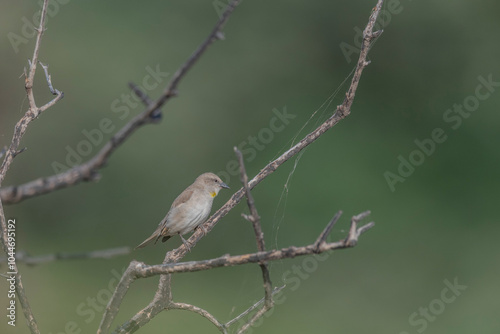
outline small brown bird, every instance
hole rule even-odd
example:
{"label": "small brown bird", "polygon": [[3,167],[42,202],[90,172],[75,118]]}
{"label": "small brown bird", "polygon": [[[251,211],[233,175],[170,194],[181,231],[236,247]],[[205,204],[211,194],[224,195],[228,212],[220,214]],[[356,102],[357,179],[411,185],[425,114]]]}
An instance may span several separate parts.
{"label": "small brown bird", "polygon": [[174,201],[170,209],[164,219],[159,223],[158,227],[152,235],[135,248],[143,248],[154,240],[155,244],[161,236],[163,243],[176,234],[178,234],[187,248],[190,248],[186,240],[181,236],[192,231],[204,222],[210,213],[214,198],[222,188],[230,188],[218,176],[212,173],[204,173],[197,178],[194,183],[184,190]]}

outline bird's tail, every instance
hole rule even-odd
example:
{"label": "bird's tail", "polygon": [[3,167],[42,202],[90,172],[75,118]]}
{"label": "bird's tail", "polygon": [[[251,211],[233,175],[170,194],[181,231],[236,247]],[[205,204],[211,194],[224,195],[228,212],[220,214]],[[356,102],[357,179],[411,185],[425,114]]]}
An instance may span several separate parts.
{"label": "bird's tail", "polygon": [[162,235],[160,235],[158,230],[153,233],[153,234],[140,244],[134,248],[137,249],[142,248],[146,246],[152,242],[155,241],[155,244],[159,237]]}

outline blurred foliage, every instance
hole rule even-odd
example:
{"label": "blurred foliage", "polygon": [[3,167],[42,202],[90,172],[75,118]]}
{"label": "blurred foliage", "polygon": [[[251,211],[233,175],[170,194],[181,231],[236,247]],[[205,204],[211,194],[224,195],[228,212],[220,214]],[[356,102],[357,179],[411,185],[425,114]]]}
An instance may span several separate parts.
{"label": "blurred foliage", "polygon": [[[311,267],[311,259],[300,258],[272,263],[272,284],[280,286],[285,278],[294,278],[284,290],[280,302],[255,333],[314,333],[444,333],[499,332],[499,277],[497,236],[500,230],[496,208],[499,202],[499,91],[494,92],[454,131],[443,119],[444,112],[474,94],[480,76],[500,82],[500,39],[499,2],[454,0],[437,1],[386,1],[381,25],[385,31],[370,53],[371,64],[364,72],[350,116],[308,148],[294,168],[294,158],[256,188],[254,194],[262,221],[268,247],[310,244],[337,210],[345,212],[330,239],[345,238],[350,216],[370,208],[376,227],[363,236],[357,248],[337,253]],[[349,75],[355,63],[347,61],[339,45],[355,45],[356,27],[362,30],[376,1],[293,1],[243,1],[225,27],[225,40],[214,45],[181,83],[179,96],[165,105],[162,123],[140,128],[111,158],[98,183],[87,183],[5,207],[7,216],[18,221],[18,248],[34,255],[63,251],[76,252],[139,244],[155,228],[175,197],[203,171],[226,171],[227,163],[235,159],[232,149],[268,128],[276,107],[296,116],[245,164],[251,177],[262,167],[330,115],[343,98],[346,85],[341,86],[331,105],[313,114]],[[11,185],[54,174],[52,162],[65,163],[68,148],[75,149],[86,139],[82,131],[98,129],[101,119],[110,119],[115,131],[143,109],[140,105],[124,107],[121,97],[130,93],[126,85],[129,80],[141,85],[149,69],[173,73],[205,37],[217,19],[216,5],[226,1],[58,1],[58,8],[53,7],[40,53],[41,61],[48,64],[54,86],[65,92],[65,98],[31,124],[21,144],[29,149],[14,160],[4,184]],[[92,333],[98,326],[111,279],[133,259],[153,264],[162,261],[165,245],[156,245],[123,257],[105,260],[59,262],[33,267],[20,266],[33,310],[43,333]],[[179,275],[174,278],[174,299],[202,306],[226,321],[263,296],[259,267],[255,265]],[[2,1],[0,9],[1,52],[0,79],[0,145],[8,145],[15,124],[27,107],[21,73],[33,51],[34,39],[20,44],[16,53],[7,34],[21,35],[23,26],[39,8],[38,1]],[[254,251],[256,247],[250,224],[239,216],[248,210],[242,202],[186,257],[186,261]],[[392,192],[383,175],[388,171],[397,173],[399,155],[407,159],[417,147],[414,141],[428,139],[435,128],[443,128],[448,138]],[[159,316],[141,330],[142,334],[168,330],[173,333],[218,332],[207,320],[189,312],[173,311]],[[153,297],[157,278],[137,281],[128,293],[115,325],[127,320]],[[468,288],[443,310],[438,308],[442,290],[455,279]],[[15,329],[7,325],[5,316],[0,323],[0,333],[28,333],[20,308]],[[34,87],[39,105],[51,98],[40,70]],[[231,191],[221,192],[214,205],[221,206],[239,186],[239,177],[230,177]],[[167,83],[166,78],[147,94],[155,99]],[[0,282],[0,305],[7,305],[6,282]],[[427,319],[418,312],[429,307],[439,314]],[[289,274],[294,268],[313,268],[310,273]],[[84,161],[97,152],[102,144],[94,145]],[[181,242],[176,238],[165,244],[169,249]]]}

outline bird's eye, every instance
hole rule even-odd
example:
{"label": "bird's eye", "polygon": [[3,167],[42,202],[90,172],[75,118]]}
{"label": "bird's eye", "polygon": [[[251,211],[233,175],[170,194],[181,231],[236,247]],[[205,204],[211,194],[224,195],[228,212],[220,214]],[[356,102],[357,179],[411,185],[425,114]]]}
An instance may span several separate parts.
{"label": "bird's eye", "polygon": [[218,180],[216,179],[213,180],[217,183],[218,183]]}

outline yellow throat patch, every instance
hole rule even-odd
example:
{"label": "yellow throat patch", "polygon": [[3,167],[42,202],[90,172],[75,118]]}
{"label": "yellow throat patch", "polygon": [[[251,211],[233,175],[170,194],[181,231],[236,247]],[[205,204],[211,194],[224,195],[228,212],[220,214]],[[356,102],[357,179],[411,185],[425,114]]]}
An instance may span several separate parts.
{"label": "yellow throat patch", "polygon": [[215,192],[210,192],[210,194],[213,198],[214,197],[218,194]]}

